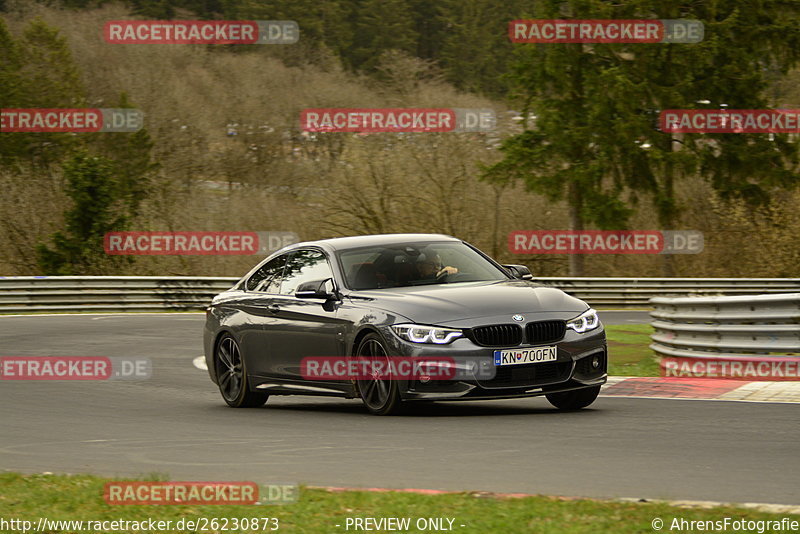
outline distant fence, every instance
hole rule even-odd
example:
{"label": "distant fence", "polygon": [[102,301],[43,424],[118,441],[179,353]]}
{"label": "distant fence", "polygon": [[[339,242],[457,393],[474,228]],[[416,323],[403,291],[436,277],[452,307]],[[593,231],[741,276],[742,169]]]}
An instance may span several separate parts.
{"label": "distant fence", "polygon": [[[114,311],[182,311],[204,309],[214,295],[231,287],[238,278],[206,277],[135,277],[131,276],[65,277],[0,277],[0,313],[87,311],[109,312]],[[536,279],[539,283],[559,288],[597,307],[635,307],[648,308],[652,297],[715,295],[751,295],[774,293],[800,292],[800,279],[668,278],[587,278],[546,277]]]}

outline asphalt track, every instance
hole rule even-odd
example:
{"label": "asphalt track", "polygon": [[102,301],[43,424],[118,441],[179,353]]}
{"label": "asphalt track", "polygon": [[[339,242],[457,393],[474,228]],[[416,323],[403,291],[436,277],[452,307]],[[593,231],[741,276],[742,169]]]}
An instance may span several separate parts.
{"label": "asphalt track", "polygon": [[[600,398],[590,409],[570,414],[558,413],[543,399],[417,405],[405,416],[383,418],[367,415],[358,401],[304,397],[273,397],[264,408],[237,411],[226,407],[205,372],[193,367],[192,360],[201,354],[202,314],[129,315],[0,316],[0,356],[106,356],[151,358],[154,367],[152,379],[133,382],[0,382],[0,470],[28,472],[85,472],[126,477],[160,473],[177,480],[251,480],[261,483],[296,483],[316,485],[498,491],[597,497],[622,497],[800,504],[800,444],[799,405],[783,404],[617,398]],[[644,312],[602,313],[605,322],[643,322]]]}

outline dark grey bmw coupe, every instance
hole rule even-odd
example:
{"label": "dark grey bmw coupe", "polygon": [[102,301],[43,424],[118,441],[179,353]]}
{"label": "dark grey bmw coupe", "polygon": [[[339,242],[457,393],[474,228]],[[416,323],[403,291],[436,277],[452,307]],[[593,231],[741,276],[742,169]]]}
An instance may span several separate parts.
{"label": "dark grey bmw coupe", "polygon": [[[271,255],[240,280],[234,287],[216,296],[208,308],[204,336],[205,355],[210,377],[217,384],[226,403],[234,408],[262,406],[270,395],[319,395],[360,398],[371,413],[382,415],[394,413],[406,401],[500,399],[544,395],[559,410],[577,410],[593,403],[607,377],[607,348],[605,332],[594,309],[560,290],[536,284],[526,266],[498,264],[476,248],[452,236],[427,234],[393,234],[339,238],[294,244]],[[312,360],[341,371],[354,361],[387,362],[382,371],[358,375],[334,374],[309,376]],[[398,363],[446,361],[457,371],[446,375],[430,372],[430,366],[415,374],[396,373]]]}

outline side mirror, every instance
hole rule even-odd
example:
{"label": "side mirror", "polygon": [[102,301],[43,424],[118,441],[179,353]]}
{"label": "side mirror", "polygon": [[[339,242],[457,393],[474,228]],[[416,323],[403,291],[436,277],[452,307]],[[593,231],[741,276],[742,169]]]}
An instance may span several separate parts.
{"label": "side mirror", "polygon": [[327,301],[328,300],[335,297],[335,293],[326,289],[326,285],[330,282],[332,284],[332,278],[327,278],[327,279],[305,282],[299,285],[295,293],[296,298],[322,299]]}
{"label": "side mirror", "polygon": [[524,265],[514,264],[508,264],[502,266],[515,278],[525,280],[533,280],[533,277],[528,267]]}

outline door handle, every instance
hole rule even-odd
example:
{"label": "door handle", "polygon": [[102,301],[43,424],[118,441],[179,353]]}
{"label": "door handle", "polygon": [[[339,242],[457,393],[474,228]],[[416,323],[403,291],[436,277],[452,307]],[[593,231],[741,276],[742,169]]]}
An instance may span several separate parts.
{"label": "door handle", "polygon": [[276,313],[280,311],[280,306],[276,304],[271,304],[267,306],[268,311],[273,312],[271,313]]}

